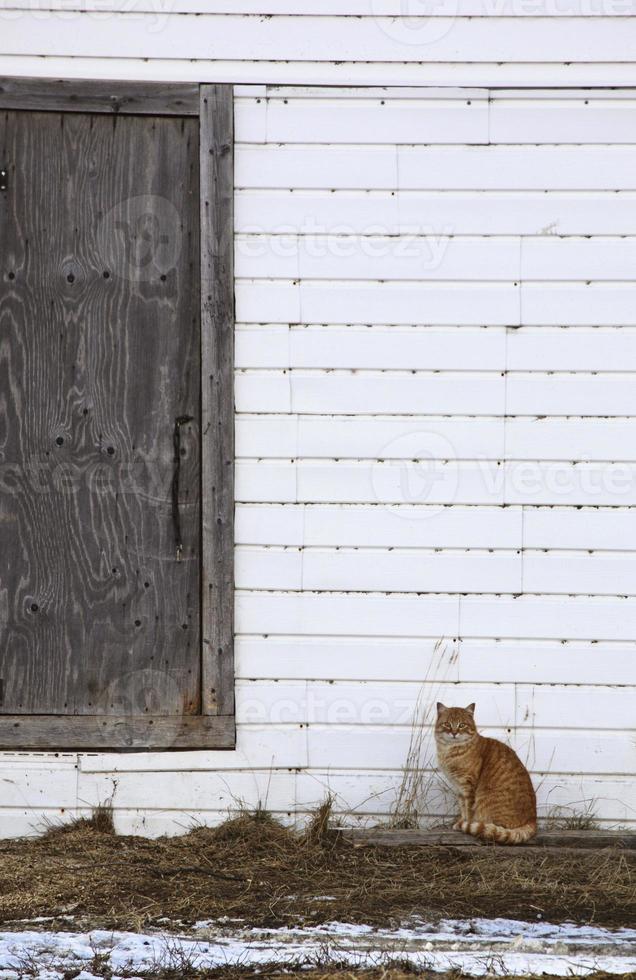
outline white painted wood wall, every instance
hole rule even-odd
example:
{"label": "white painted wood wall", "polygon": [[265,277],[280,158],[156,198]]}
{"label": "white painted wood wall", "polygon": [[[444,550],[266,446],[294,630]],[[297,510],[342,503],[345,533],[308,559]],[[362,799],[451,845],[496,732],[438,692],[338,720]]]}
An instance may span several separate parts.
{"label": "white painted wood wall", "polygon": [[[230,5],[220,0],[94,4],[103,14],[73,12],[73,0],[36,8],[32,0],[5,0],[0,10],[0,74],[298,82],[300,87],[236,86],[237,718],[237,752],[0,756],[0,835],[23,833],[114,796],[119,829],[153,834],[219,820],[240,801],[264,805],[289,819],[315,806],[330,789],[347,821],[375,821],[390,812],[406,758],[416,701],[475,702],[484,731],[512,742],[535,774],[542,813],[593,811],[604,825],[636,825],[636,747],[634,721],[636,662],[636,91],[554,87],[635,84],[633,0],[573,0],[570,5],[518,0],[444,0],[430,18],[405,22],[393,1],[246,0]],[[312,82],[414,85],[381,89],[311,87]],[[438,818],[449,810],[444,796],[434,784],[427,810]],[[496,88],[504,84],[545,86],[542,90]]]}

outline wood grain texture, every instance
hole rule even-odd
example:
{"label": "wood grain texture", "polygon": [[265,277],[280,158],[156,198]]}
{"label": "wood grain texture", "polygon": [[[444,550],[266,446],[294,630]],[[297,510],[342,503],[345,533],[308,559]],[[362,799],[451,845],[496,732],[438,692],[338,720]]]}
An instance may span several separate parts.
{"label": "wood grain texture", "polygon": [[44,715],[36,716],[0,715],[0,749],[14,750],[37,749],[79,750],[119,749],[140,750],[144,749],[167,750],[207,748],[212,746],[217,749],[232,748],[235,740],[234,719],[226,717],[184,716],[180,717],[152,716],[137,717],[123,716],[84,716],[71,717]]}
{"label": "wood grain texture", "polygon": [[199,437],[196,423],[184,427],[181,511],[185,560],[176,563],[169,491],[173,467],[172,435],[176,415],[198,416],[200,379],[198,265],[198,126],[195,119],[10,112],[0,113],[0,153],[9,168],[9,192],[0,195],[0,379],[1,525],[3,546],[0,556],[0,671],[5,695],[1,710],[10,714],[108,715],[119,716],[198,714],[200,706],[199,603],[200,572]]}
{"label": "wood grain texture", "polygon": [[202,612],[203,646],[202,711],[207,714],[231,715],[234,710],[233,674],[234,522],[234,477],[233,333],[234,329],[233,257],[233,88],[226,85],[203,85],[201,89],[200,135],[201,227],[202,469],[202,551],[203,565]]}
{"label": "wood grain texture", "polygon": [[61,79],[17,78],[2,77],[0,81],[0,108],[61,112],[84,112],[116,114],[198,116],[199,108],[199,86],[193,83],[156,83]]}
{"label": "wood grain texture", "polygon": [[[346,829],[338,832],[346,839],[358,845],[383,846],[447,846],[476,848],[493,845],[486,844],[469,835],[456,831],[397,830],[376,828],[374,829]],[[571,831],[561,830],[551,831],[545,830],[538,833],[536,837],[523,845],[503,849],[505,853],[517,854],[529,848],[557,847],[562,848],[600,849],[610,847],[617,847],[630,850],[636,849],[636,835],[621,831]]]}

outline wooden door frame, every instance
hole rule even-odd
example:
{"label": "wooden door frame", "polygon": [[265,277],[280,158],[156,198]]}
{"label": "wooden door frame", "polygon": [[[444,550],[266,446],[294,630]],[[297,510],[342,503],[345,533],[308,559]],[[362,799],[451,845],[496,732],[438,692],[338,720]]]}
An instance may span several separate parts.
{"label": "wooden door frame", "polygon": [[233,623],[234,615],[234,401],[233,142],[233,86],[228,84],[173,84],[27,78],[0,78],[0,110],[100,113],[130,115],[197,116],[199,120],[200,150],[201,404],[201,714],[185,716],[0,715],[0,749],[128,750],[233,749],[235,744]]}

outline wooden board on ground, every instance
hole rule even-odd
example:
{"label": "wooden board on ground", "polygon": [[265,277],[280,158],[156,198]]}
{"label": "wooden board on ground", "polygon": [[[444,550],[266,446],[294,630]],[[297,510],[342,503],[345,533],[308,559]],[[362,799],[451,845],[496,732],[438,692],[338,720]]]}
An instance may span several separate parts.
{"label": "wooden board on ground", "polygon": [[533,848],[599,849],[614,847],[630,850],[636,850],[636,835],[621,831],[597,830],[563,830],[541,831],[535,838],[523,845],[511,847],[503,847],[484,842],[458,831],[446,830],[402,830],[386,828],[372,828],[370,829],[343,829],[338,832],[346,839],[358,846],[433,846],[456,847],[489,847],[505,853],[517,853]]}

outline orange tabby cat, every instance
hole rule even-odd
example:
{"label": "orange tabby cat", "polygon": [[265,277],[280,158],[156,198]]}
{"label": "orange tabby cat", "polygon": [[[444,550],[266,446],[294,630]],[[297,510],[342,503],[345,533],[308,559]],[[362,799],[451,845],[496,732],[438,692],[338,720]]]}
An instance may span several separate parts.
{"label": "orange tabby cat", "polygon": [[450,707],[438,703],[435,733],[439,764],[457,795],[461,813],[453,828],[489,840],[505,844],[519,844],[527,841],[536,834],[536,798],[530,777],[526,769],[512,749],[498,740],[481,736],[477,731],[474,719],[475,703],[466,708]]}

